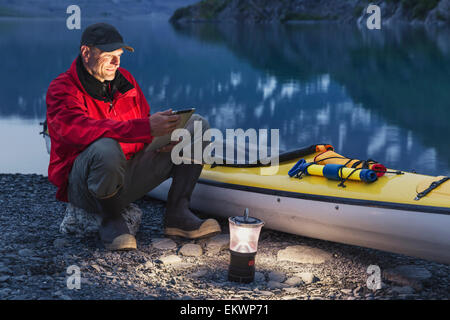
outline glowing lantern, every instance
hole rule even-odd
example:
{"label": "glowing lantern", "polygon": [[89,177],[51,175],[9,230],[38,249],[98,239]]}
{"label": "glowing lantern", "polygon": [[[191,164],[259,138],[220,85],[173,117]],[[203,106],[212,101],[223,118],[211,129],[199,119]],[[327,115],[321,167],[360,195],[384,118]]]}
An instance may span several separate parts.
{"label": "glowing lantern", "polygon": [[250,283],[254,280],[255,266],[255,258],[257,250],[259,236],[261,229],[264,224],[262,220],[248,216],[248,208],[246,208],[243,216],[229,217],[230,237],[230,251],[231,255],[228,273],[228,280],[231,281],[246,283]]}

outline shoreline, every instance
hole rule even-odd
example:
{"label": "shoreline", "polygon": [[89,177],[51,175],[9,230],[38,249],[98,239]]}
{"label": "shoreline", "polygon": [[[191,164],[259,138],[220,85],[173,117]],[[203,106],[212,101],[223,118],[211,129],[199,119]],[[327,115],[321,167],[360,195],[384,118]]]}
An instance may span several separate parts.
{"label": "shoreline", "polygon": [[[223,244],[228,228],[226,219],[218,219],[223,230],[219,249],[212,245],[213,239],[191,241],[178,238],[164,239],[165,246],[157,246],[158,239],[164,238],[163,229],[164,202],[146,196],[134,203],[143,211],[142,224],[137,234],[138,250],[127,252],[109,252],[104,249],[97,235],[78,237],[60,233],[59,226],[64,216],[66,204],[55,200],[56,188],[48,182],[47,177],[39,174],[0,174],[0,239],[5,245],[0,248],[0,299],[22,299],[26,300],[47,299],[88,299],[133,299],[170,300],[174,299],[197,300],[211,299],[282,300],[360,300],[449,299],[450,266],[434,262],[376,250],[287,234],[263,228],[256,258],[256,281],[250,284],[231,283],[227,281],[229,254],[227,243]],[[304,246],[327,254],[331,257],[323,263],[302,263],[278,259],[279,252],[291,246]],[[367,289],[367,268],[371,265],[378,265],[383,273],[383,288],[375,291]],[[66,287],[67,276],[66,269],[72,265],[80,266],[82,279],[80,290],[71,290]],[[392,271],[401,266],[409,266],[430,275],[417,282],[417,278],[401,276]],[[200,254],[182,255],[186,243],[202,249]],[[166,261],[167,256],[178,262]]]}

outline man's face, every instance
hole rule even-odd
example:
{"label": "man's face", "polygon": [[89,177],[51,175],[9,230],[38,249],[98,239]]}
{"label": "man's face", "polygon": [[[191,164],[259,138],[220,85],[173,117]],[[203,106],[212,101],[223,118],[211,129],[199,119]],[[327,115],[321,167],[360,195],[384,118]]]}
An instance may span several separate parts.
{"label": "man's face", "polygon": [[82,50],[82,55],[86,66],[88,70],[97,79],[102,82],[106,80],[110,81],[114,79],[116,71],[120,65],[120,58],[123,53],[123,49],[121,48],[111,52],[106,52],[99,49],[95,47],[87,47]]}

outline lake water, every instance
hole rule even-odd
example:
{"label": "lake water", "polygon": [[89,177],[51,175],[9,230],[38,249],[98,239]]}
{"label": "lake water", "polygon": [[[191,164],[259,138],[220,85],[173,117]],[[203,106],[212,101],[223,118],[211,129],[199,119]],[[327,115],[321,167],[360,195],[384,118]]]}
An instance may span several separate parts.
{"label": "lake water", "polygon": [[[151,113],[171,107],[175,109],[193,107],[210,121],[211,126],[224,132],[228,128],[279,129],[281,152],[317,143],[331,143],[339,153],[358,159],[372,158],[392,168],[434,175],[450,175],[450,150],[448,141],[450,137],[450,32],[446,30],[426,30],[422,28],[384,29],[377,31],[327,24],[263,25],[257,26],[198,24],[176,28],[164,21],[120,21],[114,23],[129,44],[137,50],[133,53],[124,52],[121,65],[134,75],[151,105]],[[50,81],[68,68],[77,55],[81,31],[66,29],[65,20],[2,20],[0,24],[1,77],[0,82],[0,173],[37,173],[46,175],[49,161],[39,123],[45,119],[45,95]]]}

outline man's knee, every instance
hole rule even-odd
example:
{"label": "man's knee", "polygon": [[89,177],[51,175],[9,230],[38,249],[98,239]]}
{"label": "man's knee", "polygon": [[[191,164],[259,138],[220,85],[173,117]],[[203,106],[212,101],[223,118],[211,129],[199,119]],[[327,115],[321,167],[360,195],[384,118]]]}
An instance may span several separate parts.
{"label": "man's knee", "polygon": [[98,198],[102,198],[111,196],[117,192],[124,184],[125,177],[126,159],[121,148],[119,143],[113,139],[107,138],[101,138],[93,143],[90,147],[91,161],[87,183],[89,191]]}
{"label": "man's knee", "polygon": [[107,171],[112,170],[113,171],[119,167],[124,167],[126,163],[126,159],[124,154],[119,143],[115,140],[110,138],[101,138],[92,143],[89,148],[92,150],[90,150],[92,161],[92,163],[101,164],[102,168]]}

